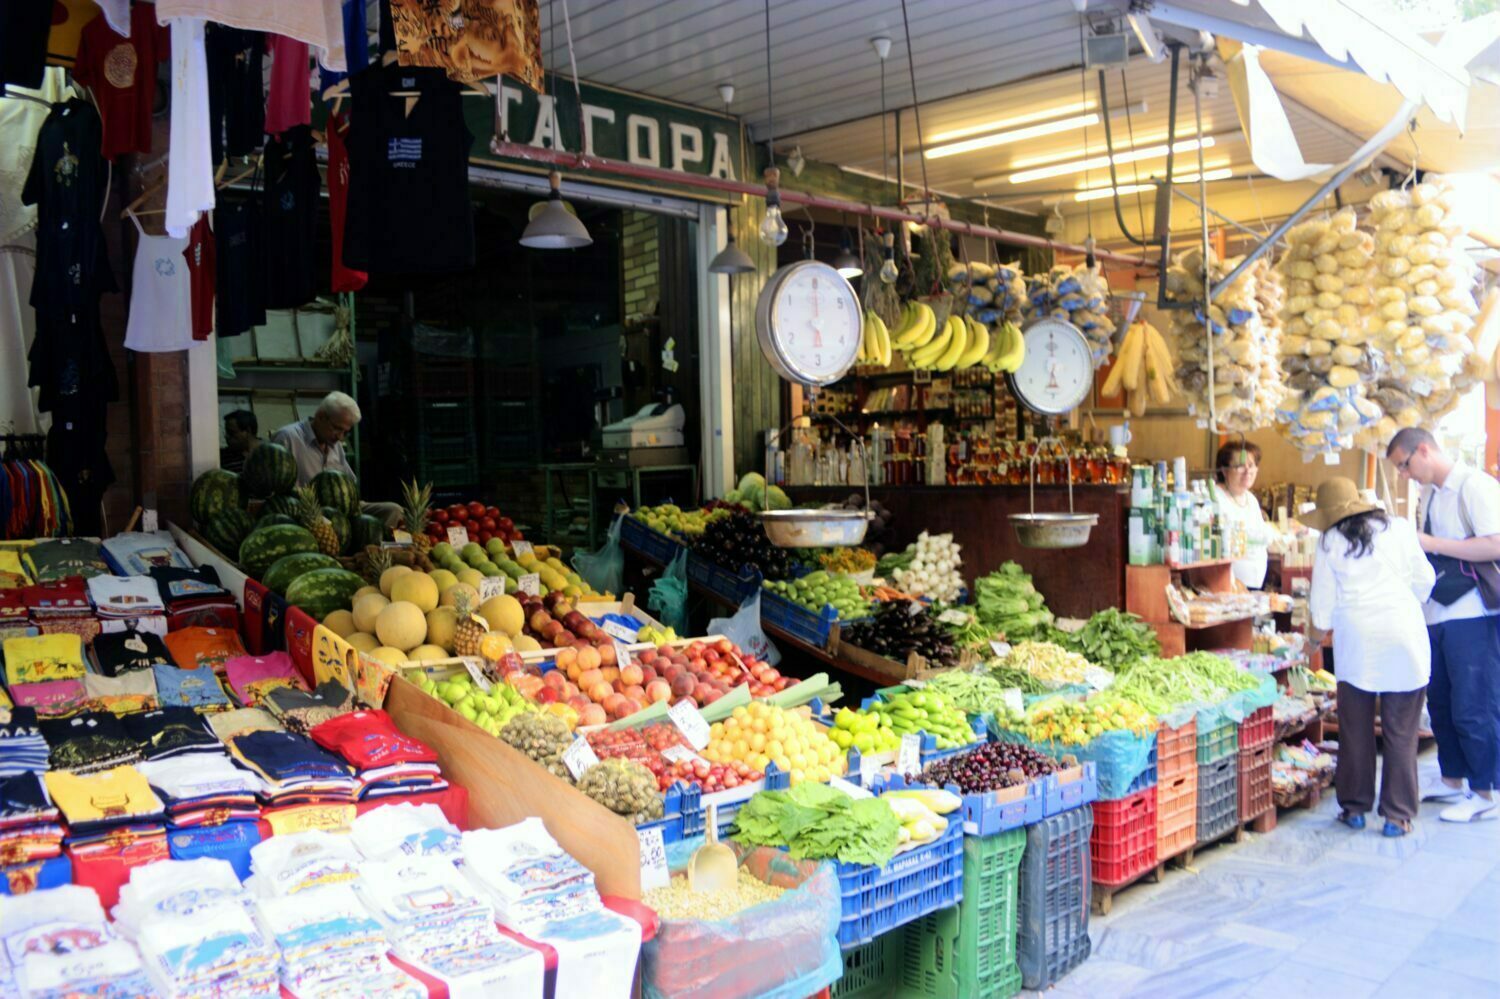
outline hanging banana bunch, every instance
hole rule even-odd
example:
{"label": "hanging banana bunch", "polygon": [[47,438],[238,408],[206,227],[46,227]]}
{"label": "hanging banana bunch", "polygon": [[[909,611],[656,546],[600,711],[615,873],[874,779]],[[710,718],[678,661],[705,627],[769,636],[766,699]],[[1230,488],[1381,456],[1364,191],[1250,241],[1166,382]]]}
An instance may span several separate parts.
{"label": "hanging banana bunch", "polygon": [[1144,415],[1148,402],[1164,405],[1178,389],[1173,375],[1170,351],[1162,334],[1143,319],[1130,324],[1121,345],[1118,358],[1101,389],[1101,395],[1110,396],[1125,392],[1128,408],[1136,416]]}

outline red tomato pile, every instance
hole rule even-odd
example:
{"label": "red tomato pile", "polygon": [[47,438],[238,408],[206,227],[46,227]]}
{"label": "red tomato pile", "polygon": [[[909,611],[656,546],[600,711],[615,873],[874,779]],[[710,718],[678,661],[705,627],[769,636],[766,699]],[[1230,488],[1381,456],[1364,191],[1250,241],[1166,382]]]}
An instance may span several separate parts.
{"label": "red tomato pile", "polygon": [[498,507],[486,505],[477,501],[459,503],[432,510],[429,516],[428,535],[435,541],[447,540],[447,529],[451,526],[462,526],[466,528],[470,540],[485,545],[494,537],[506,542],[525,539],[523,535],[515,526],[511,518],[502,515]]}

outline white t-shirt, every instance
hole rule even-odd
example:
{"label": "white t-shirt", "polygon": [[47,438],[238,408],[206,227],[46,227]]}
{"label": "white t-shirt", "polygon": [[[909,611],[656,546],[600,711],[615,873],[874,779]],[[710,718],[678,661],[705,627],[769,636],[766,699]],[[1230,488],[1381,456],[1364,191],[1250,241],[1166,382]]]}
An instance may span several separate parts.
{"label": "white t-shirt", "polygon": [[167,233],[175,237],[185,237],[202,212],[213,210],[215,203],[214,165],[212,158],[204,21],[196,18],[165,18],[159,9],[158,23],[170,23],[172,66],[172,88],[170,104],[170,156],[165,223]]}
{"label": "white t-shirt", "polygon": [[[1422,531],[1438,538],[1455,539],[1500,535],[1500,482],[1468,465],[1460,463],[1455,465],[1441,485],[1427,490],[1423,506]],[[1487,610],[1477,588],[1445,607],[1429,600],[1424,607],[1427,625],[1499,614],[1500,610]],[[1460,494],[1472,531],[1467,530],[1459,506]]]}
{"label": "white t-shirt", "polygon": [[1233,576],[1250,589],[1258,589],[1263,585],[1267,571],[1270,531],[1256,497],[1248,491],[1238,500],[1220,485],[1214,485],[1215,507],[1226,528],[1236,524],[1242,525],[1246,539],[1246,556],[1234,561],[1232,567]]}

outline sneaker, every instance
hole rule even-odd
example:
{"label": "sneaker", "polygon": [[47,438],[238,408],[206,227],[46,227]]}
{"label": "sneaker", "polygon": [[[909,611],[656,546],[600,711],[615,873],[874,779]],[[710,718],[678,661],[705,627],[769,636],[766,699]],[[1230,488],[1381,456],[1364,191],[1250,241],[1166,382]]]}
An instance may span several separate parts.
{"label": "sneaker", "polygon": [[1496,801],[1471,793],[1461,801],[1444,809],[1439,816],[1441,820],[1456,823],[1468,822],[1496,817]]}
{"label": "sneaker", "polygon": [[1423,784],[1420,789],[1420,801],[1455,802],[1463,798],[1466,792],[1462,787],[1454,788],[1437,779],[1433,779],[1430,783]]}

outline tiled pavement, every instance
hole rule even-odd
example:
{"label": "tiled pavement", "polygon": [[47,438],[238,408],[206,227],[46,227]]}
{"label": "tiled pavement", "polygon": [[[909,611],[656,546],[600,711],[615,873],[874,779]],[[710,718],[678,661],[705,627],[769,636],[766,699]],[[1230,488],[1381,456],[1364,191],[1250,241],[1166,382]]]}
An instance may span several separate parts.
{"label": "tiled pavement", "polygon": [[[1437,820],[1439,805],[1425,804],[1413,833],[1402,839],[1382,838],[1380,818],[1372,813],[1366,829],[1356,833],[1333,821],[1338,808],[1330,793],[1315,810],[1284,811],[1274,832],[1211,848],[1196,856],[1192,870],[1169,869],[1161,884],[1139,884],[1116,896],[1111,914],[1091,919],[1092,957],[1045,994],[1056,999],[1139,996],[1154,999],[1313,996],[1323,999],[1451,999],[1500,997],[1500,819],[1459,826]],[[1429,749],[1421,759],[1423,778],[1436,773],[1435,753]]]}

